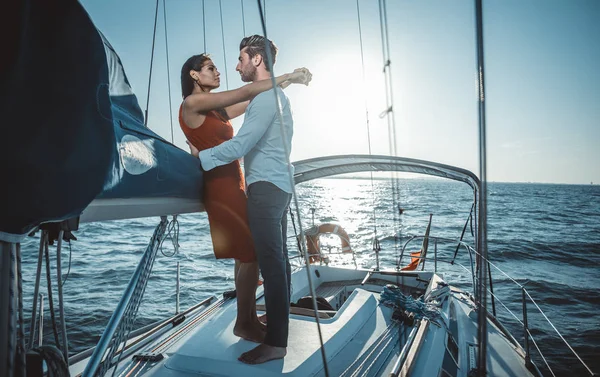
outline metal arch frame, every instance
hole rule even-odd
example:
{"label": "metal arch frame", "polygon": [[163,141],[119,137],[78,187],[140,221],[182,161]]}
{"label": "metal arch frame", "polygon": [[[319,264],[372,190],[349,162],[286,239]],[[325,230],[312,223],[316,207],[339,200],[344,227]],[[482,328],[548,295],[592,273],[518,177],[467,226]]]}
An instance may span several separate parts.
{"label": "metal arch frame", "polygon": [[439,177],[467,183],[473,189],[475,193],[479,192],[481,183],[478,177],[468,170],[453,166],[429,161],[402,157],[379,155],[369,155],[352,154],[348,155],[336,155],[302,160],[293,163],[295,171],[294,178],[296,184],[319,178],[341,174],[348,173],[375,171],[390,171],[414,173]]}

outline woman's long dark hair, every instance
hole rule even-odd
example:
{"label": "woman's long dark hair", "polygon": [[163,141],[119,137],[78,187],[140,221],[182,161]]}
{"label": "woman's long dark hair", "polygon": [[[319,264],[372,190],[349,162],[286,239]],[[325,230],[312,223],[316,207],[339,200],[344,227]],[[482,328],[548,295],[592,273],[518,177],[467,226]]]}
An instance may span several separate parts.
{"label": "woman's long dark hair", "polygon": [[187,60],[183,65],[181,71],[181,80],[182,96],[184,99],[191,94],[194,88],[194,81],[190,74],[190,70],[200,71],[205,61],[210,60],[210,55],[203,53],[204,54],[194,55]]}

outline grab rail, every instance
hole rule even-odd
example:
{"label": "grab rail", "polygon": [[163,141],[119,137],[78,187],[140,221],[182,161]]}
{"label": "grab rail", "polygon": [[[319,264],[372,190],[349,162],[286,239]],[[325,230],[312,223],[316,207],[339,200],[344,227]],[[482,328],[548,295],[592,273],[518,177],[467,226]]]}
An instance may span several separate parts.
{"label": "grab rail", "polygon": [[[527,298],[531,302],[542,316],[587,372],[589,376],[596,376],[593,372],[572,347],[539,306],[525,287],[489,260],[481,256],[485,262],[503,275],[511,282],[518,286],[522,293],[523,320],[521,320],[513,313],[491,289],[486,290],[491,295],[493,305],[497,300],[511,316],[519,323],[523,326],[524,336],[524,349],[526,354],[525,358],[527,366],[537,368],[531,361],[529,339],[537,350],[542,360],[552,375],[556,376],[535,340],[528,322],[528,313]],[[449,261],[439,258],[439,251],[436,250],[434,258],[422,257],[417,257],[424,261],[428,259],[434,259],[436,273],[437,271],[437,262],[442,262],[452,265],[456,264],[462,267],[467,271],[471,273],[473,288],[476,286],[476,278],[474,262],[471,254],[479,254],[476,249],[464,242],[449,238],[419,235],[421,236],[411,236],[403,245],[401,254],[398,259],[396,266],[398,270],[407,245],[414,240],[427,238],[434,241],[436,246],[439,241],[446,241],[453,244],[457,243],[466,248],[469,253],[471,265],[470,271],[460,263],[456,263],[453,259]],[[496,323],[500,323],[496,315],[495,306],[491,314],[488,310],[488,314]],[[501,329],[508,335],[513,336],[501,325]],[[491,282],[491,271],[489,278]]]}

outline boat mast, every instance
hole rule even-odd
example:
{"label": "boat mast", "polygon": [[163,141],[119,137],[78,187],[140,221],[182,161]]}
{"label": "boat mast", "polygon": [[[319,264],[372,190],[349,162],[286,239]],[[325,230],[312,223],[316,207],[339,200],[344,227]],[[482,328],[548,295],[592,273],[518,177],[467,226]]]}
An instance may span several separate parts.
{"label": "boat mast", "polygon": [[477,247],[478,251],[477,256],[477,295],[476,299],[479,305],[478,326],[478,342],[477,375],[482,377],[486,376],[487,344],[487,286],[486,282],[487,272],[487,194],[486,161],[486,127],[485,104],[484,67],[482,0],[475,0],[476,47],[478,75],[477,74],[478,92],[479,140],[480,178],[478,231]]}

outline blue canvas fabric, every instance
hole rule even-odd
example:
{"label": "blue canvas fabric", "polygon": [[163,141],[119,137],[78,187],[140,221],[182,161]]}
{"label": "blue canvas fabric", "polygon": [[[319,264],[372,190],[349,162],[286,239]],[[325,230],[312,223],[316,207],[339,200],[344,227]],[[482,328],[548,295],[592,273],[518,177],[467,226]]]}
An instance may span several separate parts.
{"label": "blue canvas fabric", "polygon": [[116,147],[103,192],[98,196],[103,199],[112,198],[175,197],[196,199],[201,200],[202,176],[199,160],[191,156],[188,152],[181,149],[159,136],[144,125],[144,116],[127,78],[122,64],[117,54],[108,41],[102,35],[109,72],[109,82],[112,117],[116,142]]}
{"label": "blue canvas fabric", "polygon": [[97,29],[84,9],[77,0],[63,0],[48,2],[41,0],[25,0],[9,6],[3,16],[12,21],[4,36],[9,56],[0,63],[0,113],[2,117],[0,124],[0,174],[2,187],[0,201],[0,241],[18,242],[41,223],[62,220],[78,216],[94,198],[171,197],[201,198],[201,173],[198,160],[160,137],[145,127],[143,114],[127,80],[121,62],[113,48]]}
{"label": "blue canvas fabric", "polygon": [[0,124],[0,175],[3,187],[0,208],[0,236],[2,240],[16,242],[41,222],[69,218],[80,213],[102,190],[115,149],[115,139],[112,125],[108,83],[108,71],[102,40],[86,12],[77,1],[46,2],[40,1],[21,1],[20,7],[9,8],[11,15],[4,15],[18,21],[10,37],[8,60],[0,73],[0,113],[2,117]]}

